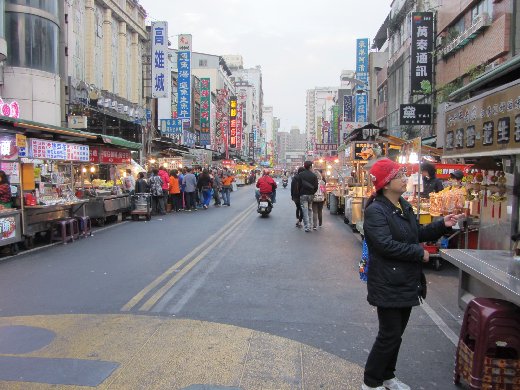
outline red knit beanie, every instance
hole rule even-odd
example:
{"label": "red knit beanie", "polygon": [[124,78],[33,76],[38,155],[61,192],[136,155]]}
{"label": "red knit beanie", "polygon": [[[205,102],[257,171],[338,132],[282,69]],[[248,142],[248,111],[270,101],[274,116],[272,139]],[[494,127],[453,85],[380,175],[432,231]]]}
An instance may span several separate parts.
{"label": "red knit beanie", "polygon": [[387,158],[383,158],[374,163],[374,164],[370,169],[370,176],[375,188],[377,192],[390,182],[397,174],[401,168],[399,164]]}

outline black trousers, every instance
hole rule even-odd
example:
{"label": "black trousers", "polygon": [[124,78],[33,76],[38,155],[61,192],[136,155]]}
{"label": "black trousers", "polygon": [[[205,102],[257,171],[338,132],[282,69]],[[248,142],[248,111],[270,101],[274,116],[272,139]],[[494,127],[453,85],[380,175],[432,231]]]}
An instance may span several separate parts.
{"label": "black trousers", "polygon": [[196,192],[185,192],[185,207],[187,210],[190,209],[196,209]]}
{"label": "black trousers", "polygon": [[296,209],[296,217],[299,222],[302,222],[303,220],[303,211],[301,207],[301,204],[298,199],[298,201],[295,201]]}
{"label": "black trousers", "polygon": [[401,308],[384,308],[378,307],[377,309],[379,324],[379,331],[374,344],[366,362],[364,374],[364,382],[366,386],[373,387],[382,386],[384,381],[394,378],[397,360],[403,334],[408,322],[411,312],[411,307]]}

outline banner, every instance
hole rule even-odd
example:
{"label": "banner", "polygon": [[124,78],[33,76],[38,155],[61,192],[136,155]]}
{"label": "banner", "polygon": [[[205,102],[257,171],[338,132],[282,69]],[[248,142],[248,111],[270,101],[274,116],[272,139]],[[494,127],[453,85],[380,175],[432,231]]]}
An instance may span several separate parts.
{"label": "banner", "polygon": [[200,145],[205,146],[210,144],[210,123],[211,101],[211,97],[210,78],[201,78],[201,92],[200,119],[200,124],[201,128],[200,135]]}
{"label": "banner", "polygon": [[242,103],[241,102],[238,106],[237,115],[237,119],[236,117],[237,123],[236,132],[237,144],[237,148],[240,152],[242,150],[243,142],[243,107],[244,107]]}
{"label": "banner", "polygon": [[357,122],[367,122],[367,106],[368,98],[366,94],[362,93],[363,94],[357,94],[356,97],[355,120]]}
{"label": "banner", "polygon": [[237,104],[237,97],[233,95],[230,99],[230,112],[229,116],[230,120],[230,124],[229,129],[230,127],[229,146],[231,148],[236,148],[237,146],[237,113],[238,109]]}
{"label": "banner", "polygon": [[35,159],[48,159],[61,160],[90,162],[89,149],[88,145],[73,144],[36,139],[30,139],[29,142],[30,151],[29,156]]}
{"label": "banner", "polygon": [[255,136],[253,132],[249,133],[249,152],[248,154],[249,158],[254,159],[254,155],[256,154],[254,152],[255,148],[255,144],[254,146],[255,139],[254,141]]}
{"label": "banner", "polygon": [[343,121],[346,122],[354,122],[353,112],[353,96],[345,95],[343,98]]}
{"label": "banner", "polygon": [[216,120],[215,143],[216,141],[215,149],[221,153],[225,152],[224,141],[227,137],[227,134],[229,122],[228,99],[228,91],[225,89],[218,89],[217,92]]}
{"label": "banner", "polygon": [[400,125],[431,125],[431,104],[400,104]]}
{"label": "banner", "polygon": [[334,107],[333,105],[333,112],[332,127],[330,132],[329,143],[338,143],[339,125],[339,105],[335,105]]}
{"label": "banner", "polygon": [[170,96],[170,73],[168,67],[168,23],[164,21],[151,22],[152,38],[151,52],[152,62],[152,98],[166,98]]}
{"label": "banner", "polygon": [[433,58],[432,53],[434,49],[434,18],[432,12],[412,12],[412,19],[411,68],[410,66],[411,77],[411,95],[426,95],[432,93],[433,69]]}

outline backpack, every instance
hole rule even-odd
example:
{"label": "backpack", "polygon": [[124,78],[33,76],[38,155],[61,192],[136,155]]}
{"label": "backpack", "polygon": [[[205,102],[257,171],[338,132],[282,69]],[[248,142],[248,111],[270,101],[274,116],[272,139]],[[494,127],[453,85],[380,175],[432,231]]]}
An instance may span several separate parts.
{"label": "backpack", "polygon": [[321,202],[325,201],[325,193],[323,183],[322,185],[321,180],[318,186],[318,189],[314,195],[313,198],[313,202]]}
{"label": "backpack", "polygon": [[162,184],[162,179],[158,176],[154,176],[150,178],[150,192],[152,196],[161,196],[163,195]]}

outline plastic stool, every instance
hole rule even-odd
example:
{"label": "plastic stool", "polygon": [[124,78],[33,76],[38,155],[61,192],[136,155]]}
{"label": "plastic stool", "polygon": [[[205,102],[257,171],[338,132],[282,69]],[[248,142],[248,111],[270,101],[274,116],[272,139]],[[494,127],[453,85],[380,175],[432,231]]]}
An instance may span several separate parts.
{"label": "plastic stool", "polygon": [[87,237],[87,235],[91,236],[92,235],[92,231],[91,220],[89,216],[76,216],[75,218],[77,221],[79,226],[79,230],[80,236]]}
{"label": "plastic stool", "polygon": [[461,376],[468,382],[471,389],[503,389],[520,390],[520,308],[510,302],[498,299],[484,298],[477,298],[469,302],[465,312],[456,354],[454,382],[459,384]]}
{"label": "plastic stool", "polygon": [[59,220],[54,222],[51,233],[51,241],[62,241],[64,245],[69,241],[74,241],[75,238],[78,238],[79,233],[78,222],[74,219],[65,219]]}

